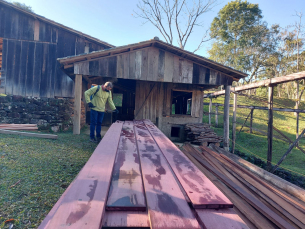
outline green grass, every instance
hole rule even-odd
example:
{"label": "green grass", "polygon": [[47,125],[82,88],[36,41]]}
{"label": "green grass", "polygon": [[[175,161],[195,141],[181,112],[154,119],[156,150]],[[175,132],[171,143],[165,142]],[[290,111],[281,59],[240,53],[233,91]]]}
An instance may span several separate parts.
{"label": "green grass", "polygon": [[[242,125],[238,123],[244,123],[246,118],[250,112],[250,109],[245,109],[237,108],[237,132],[236,149],[249,155],[253,155],[266,161],[267,155],[268,142],[266,136],[254,130],[252,135],[249,132],[249,128],[245,127],[242,130],[239,135],[238,133]],[[282,112],[274,111],[274,116],[273,125],[287,136],[293,141],[296,139],[296,118],[293,112]],[[286,169],[292,171],[296,174],[305,176],[305,154],[298,149],[294,148],[280,166]],[[267,133],[268,121],[268,111],[262,110],[254,110],[253,121],[253,128],[261,130]],[[287,150],[290,146],[287,142],[273,138],[272,164],[276,164]],[[237,96],[238,100],[237,105],[247,105],[266,106],[268,105],[264,102],[257,101],[243,96]],[[289,108],[294,108],[295,101],[287,99],[274,98],[274,107]],[[219,127],[214,129],[218,135],[223,136],[223,115],[219,115],[218,121],[219,123]],[[305,114],[300,113],[299,130],[300,128],[299,134],[305,127]],[[214,103],[224,103],[224,96],[221,96],[211,101]],[[305,138],[301,138],[299,145],[305,150]],[[230,136],[232,136],[232,117],[230,117]],[[208,123],[208,115],[206,114],[203,119],[203,123]],[[212,114],[212,125],[215,126],[215,118]],[[208,113],[208,106],[206,104],[203,111]],[[219,113],[223,114],[223,107],[219,107]],[[305,105],[301,102],[300,109],[305,109]],[[272,131],[275,136],[280,136],[276,131]],[[230,104],[233,104],[233,95],[230,99]],[[230,116],[234,115],[233,114],[232,108],[230,108]],[[205,99],[204,102],[208,103],[210,99]],[[249,126],[249,118],[246,125]],[[213,107],[213,112],[215,112],[215,107]],[[267,98],[263,98],[262,99],[267,100]]]}
{"label": "green grass", "polygon": [[67,133],[58,133],[58,140],[25,137],[21,136],[0,134],[0,228],[8,228],[9,224],[4,222],[9,219],[14,219],[14,228],[37,228],[47,214],[65,190],[73,180],[94,151],[96,144],[89,142],[89,136],[83,133],[79,135],[74,135],[71,132]]}

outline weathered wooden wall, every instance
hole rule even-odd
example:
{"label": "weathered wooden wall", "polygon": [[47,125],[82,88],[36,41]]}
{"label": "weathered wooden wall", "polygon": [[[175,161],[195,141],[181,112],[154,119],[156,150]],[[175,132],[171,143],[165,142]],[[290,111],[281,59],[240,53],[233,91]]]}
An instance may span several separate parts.
{"label": "weathered wooden wall", "polygon": [[2,56],[3,60],[2,69],[2,77],[5,77],[5,94],[38,97],[74,97],[74,84],[73,80],[61,71],[57,58],[80,54],[85,52],[86,43],[89,47],[89,51],[105,49],[102,45],[95,44],[87,41],[83,38],[51,24],[46,23],[0,3],[0,37],[3,38],[3,49]]}
{"label": "weathered wooden wall", "polygon": [[[196,85],[188,85],[169,83],[153,82],[137,81],[136,84],[135,109],[135,119],[149,119],[153,122],[170,138],[170,131],[172,126],[182,125],[188,123],[202,123],[203,107],[203,89]],[[172,103],[172,90],[187,91],[192,92],[192,100],[191,115],[171,115]]]}
{"label": "weathered wooden wall", "polygon": [[231,77],[217,71],[205,67],[166,51],[154,47],[150,47],[111,56],[90,61],[77,63],[74,64],[74,74],[80,74],[94,76],[110,77],[126,79],[140,80],[144,81],[165,82],[208,85],[231,85],[233,81]]}

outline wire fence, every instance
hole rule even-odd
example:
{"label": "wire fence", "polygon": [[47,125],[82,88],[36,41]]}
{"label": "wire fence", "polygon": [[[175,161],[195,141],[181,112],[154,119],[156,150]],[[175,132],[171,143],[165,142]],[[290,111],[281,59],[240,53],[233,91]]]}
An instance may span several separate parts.
{"label": "wire fence", "polygon": [[[236,149],[250,156],[253,156],[267,163],[267,152],[268,142],[267,137],[268,119],[264,115],[268,115],[268,110],[258,110],[254,109],[254,113],[252,119],[252,134],[249,133],[250,123],[250,118],[249,114],[251,109],[247,108],[237,108],[237,133],[243,126],[243,129],[240,136],[237,136],[236,143]],[[282,135],[275,131],[273,131],[273,135],[274,139],[273,144],[272,159],[271,163],[273,166],[277,164],[279,160],[287,150],[291,144],[291,142],[295,141],[295,135],[290,133],[293,131],[285,131],[285,127],[290,130],[292,129],[296,130],[296,117],[294,117],[292,112],[273,111],[274,126],[281,130],[287,136],[286,140]],[[305,154],[300,150],[294,148],[279,167],[295,175],[303,178],[305,183]],[[268,104],[266,98],[259,96],[251,95],[250,97],[246,95],[247,99],[242,100],[243,105],[253,106],[253,100],[258,101],[261,103]],[[214,106],[211,112],[206,111],[208,106],[204,105],[204,121],[205,123],[209,122],[209,114],[211,119],[211,124],[216,127],[216,122],[215,118],[216,114]],[[221,134],[221,130],[223,126],[223,107],[219,106],[217,115],[218,117],[217,123],[218,130],[218,134]],[[300,127],[305,127],[305,117],[300,112],[299,119]],[[287,101],[284,103],[277,101],[272,104],[278,107],[287,107]],[[305,148],[305,140],[301,139],[298,144],[299,147]],[[232,130],[232,119],[233,114],[232,109],[230,109],[230,130]],[[230,103],[234,100],[230,97]],[[288,142],[287,138],[292,140]],[[289,102],[292,104],[296,101]],[[238,101],[239,106],[241,101]],[[248,116],[247,122],[245,121]]]}

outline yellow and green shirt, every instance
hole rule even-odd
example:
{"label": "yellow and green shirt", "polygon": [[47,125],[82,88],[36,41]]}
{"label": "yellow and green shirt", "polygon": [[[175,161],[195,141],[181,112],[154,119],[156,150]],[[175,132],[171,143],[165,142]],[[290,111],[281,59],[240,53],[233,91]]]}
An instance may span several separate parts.
{"label": "yellow and green shirt", "polygon": [[105,112],[105,107],[107,100],[109,105],[112,110],[115,110],[116,108],[113,102],[112,97],[111,91],[107,92],[102,90],[102,86],[100,86],[100,88],[93,98],[91,102],[90,100],[90,96],[94,94],[96,91],[98,87],[99,86],[95,86],[85,91],[85,99],[87,103],[92,102],[92,103],[95,107],[90,109],[102,112]]}

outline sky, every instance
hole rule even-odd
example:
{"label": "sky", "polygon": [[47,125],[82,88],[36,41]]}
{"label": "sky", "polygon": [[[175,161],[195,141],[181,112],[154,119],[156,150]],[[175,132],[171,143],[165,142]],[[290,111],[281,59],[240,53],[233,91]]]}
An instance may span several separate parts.
{"label": "sky", "polygon": [[[139,0],[8,0],[8,2],[17,1],[32,7],[32,9],[35,13],[91,36],[116,46],[126,45],[152,39],[156,36],[165,41],[158,29],[153,26],[149,22],[144,24],[144,21],[140,18],[135,17]],[[305,25],[305,0],[248,0],[248,2],[258,4],[260,9],[262,10],[263,20],[267,22],[270,27],[273,24],[278,24],[283,28],[295,22],[298,18],[293,16],[296,12],[302,12],[304,16],[303,21]],[[217,0],[217,5],[209,12],[203,15],[200,21],[204,22],[204,27],[199,27],[195,28],[189,39],[185,49],[192,52],[196,49],[204,33],[209,27],[212,21],[217,15],[220,9],[224,7],[230,1],[226,0]],[[211,42],[206,42],[203,46],[196,54],[203,56],[208,57],[207,51],[211,46]],[[174,45],[179,46],[175,42]]]}

